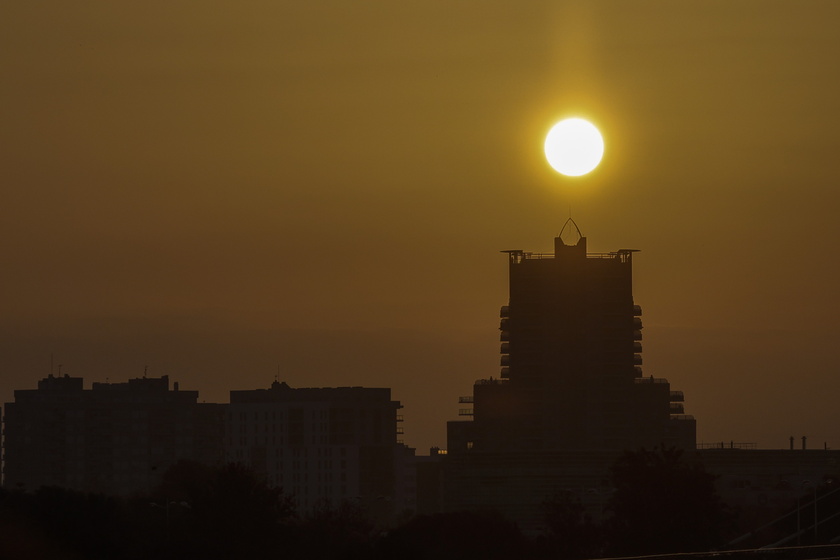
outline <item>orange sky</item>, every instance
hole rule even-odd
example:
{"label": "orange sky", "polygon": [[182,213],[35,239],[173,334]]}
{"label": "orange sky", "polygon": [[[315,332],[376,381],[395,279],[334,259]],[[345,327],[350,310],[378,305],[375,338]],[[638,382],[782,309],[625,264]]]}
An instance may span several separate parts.
{"label": "orange sky", "polygon": [[[840,197],[840,72],[840,3],[832,1],[590,1],[246,2],[185,2],[13,2],[4,7],[0,26],[0,213],[0,403],[49,373],[51,353],[64,372],[98,381],[167,374],[208,401],[226,402],[228,390],[267,387],[277,373],[292,386],[387,385],[405,406],[405,442],[422,450],[445,443],[445,421],[457,418],[458,396],[470,394],[474,379],[498,375],[498,308],[508,300],[505,249],[548,250],[570,211],[595,251],[635,248],[635,298],[645,311],[645,373],[665,377],[686,393],[686,411],[698,417],[698,440],[756,442],[763,447],[787,447],[787,436],[809,435],[809,445],[840,447],[840,378],[838,374]],[[542,159],[542,139],[553,122],[573,114],[591,119],[604,133],[607,151],[600,169],[588,176],[571,180],[554,173]]]}

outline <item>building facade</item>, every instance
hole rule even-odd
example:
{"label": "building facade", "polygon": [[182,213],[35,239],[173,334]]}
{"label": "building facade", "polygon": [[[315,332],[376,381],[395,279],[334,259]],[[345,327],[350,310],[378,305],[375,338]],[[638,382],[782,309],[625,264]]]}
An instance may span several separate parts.
{"label": "building facade", "polygon": [[306,513],[322,507],[335,507],[346,502],[357,504],[375,519],[384,520],[404,510],[413,510],[415,506],[413,458],[414,450],[397,441],[400,403],[391,399],[390,389],[353,387],[323,388],[292,388],[275,380],[269,389],[231,391],[227,413],[225,443],[227,461],[247,464],[268,481],[293,496],[299,511]]}
{"label": "building facade", "polygon": [[171,390],[168,377],[131,379],[125,383],[93,383],[91,390],[83,388],[83,377],[50,376],[38,382],[38,389],[14,391],[15,401],[4,406],[4,487],[32,490],[42,486],[57,486],[76,490],[117,495],[146,492],[154,488],[167,468],[182,458],[209,464],[218,464],[222,457],[223,405],[197,403],[198,391],[180,391],[177,382]]}
{"label": "building facade", "polygon": [[416,468],[413,450],[399,440],[402,404],[391,399],[390,389],[353,387],[293,389],[286,384],[276,382],[268,389],[231,392],[231,404],[198,404],[198,391],[182,391],[176,382],[171,390],[168,377],[131,379],[125,383],[95,383],[87,390],[82,377],[50,376],[38,382],[37,390],[15,390],[15,401],[4,406],[4,487],[30,490],[50,486],[115,495],[150,492],[156,488],[167,469],[182,459],[210,465],[234,462],[249,466],[271,486],[280,487],[294,498],[299,512],[306,514],[320,508],[333,508],[347,502],[360,506],[373,519],[386,522],[401,512],[416,510]]}

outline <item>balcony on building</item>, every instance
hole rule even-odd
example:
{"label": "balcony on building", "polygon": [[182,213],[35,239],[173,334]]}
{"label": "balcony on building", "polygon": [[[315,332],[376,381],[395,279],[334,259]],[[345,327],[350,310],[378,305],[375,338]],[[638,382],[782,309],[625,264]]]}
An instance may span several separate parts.
{"label": "balcony on building", "polygon": [[673,403],[678,403],[684,402],[684,395],[683,391],[679,391],[673,390],[671,391],[670,392],[670,401]]}
{"label": "balcony on building", "polygon": [[474,398],[471,394],[470,396],[460,396],[458,400],[459,403],[472,403],[474,402]]}

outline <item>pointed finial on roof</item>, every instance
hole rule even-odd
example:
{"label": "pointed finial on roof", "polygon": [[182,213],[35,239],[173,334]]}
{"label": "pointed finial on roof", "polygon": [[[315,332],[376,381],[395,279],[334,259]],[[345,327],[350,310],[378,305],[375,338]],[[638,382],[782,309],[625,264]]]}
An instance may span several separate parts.
{"label": "pointed finial on roof", "polygon": [[582,237],[583,237],[577,225],[573,219],[570,216],[564,224],[558,237],[562,240],[563,244],[567,246],[576,246]]}

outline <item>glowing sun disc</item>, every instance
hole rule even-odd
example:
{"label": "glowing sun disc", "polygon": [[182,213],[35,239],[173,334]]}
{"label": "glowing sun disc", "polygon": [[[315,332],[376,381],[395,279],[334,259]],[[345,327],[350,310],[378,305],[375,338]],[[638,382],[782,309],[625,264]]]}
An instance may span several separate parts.
{"label": "glowing sun disc", "polygon": [[578,118],[571,118],[559,122],[552,127],[547,136],[544,145],[545,154],[550,166],[563,175],[572,176],[580,176],[588,173],[595,169],[602,159],[604,151],[604,144],[602,136],[596,127],[586,120]]}

